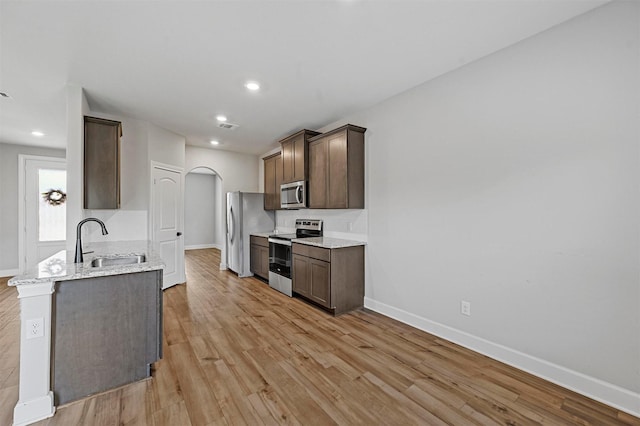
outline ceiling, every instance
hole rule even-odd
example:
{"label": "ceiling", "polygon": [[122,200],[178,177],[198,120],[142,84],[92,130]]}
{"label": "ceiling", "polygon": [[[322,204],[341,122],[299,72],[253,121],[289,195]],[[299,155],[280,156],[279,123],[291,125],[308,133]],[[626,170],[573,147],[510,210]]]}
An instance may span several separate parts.
{"label": "ceiling", "polygon": [[[574,0],[472,0],[376,1],[354,0],[330,1],[70,1],[0,1],[0,92],[7,92],[12,98],[0,98],[0,142],[64,148],[66,131],[66,107],[65,84],[83,86],[92,111],[141,119],[185,136],[188,144],[260,155],[277,145],[277,140],[302,128],[316,129],[549,28],[603,4],[608,1]],[[230,122],[240,126],[234,130],[219,129],[215,116],[224,113]],[[258,93],[249,92],[243,85],[248,80],[257,80],[262,86]],[[38,139],[30,133],[37,129],[46,134]],[[208,143],[214,137],[222,143],[215,148]]]}

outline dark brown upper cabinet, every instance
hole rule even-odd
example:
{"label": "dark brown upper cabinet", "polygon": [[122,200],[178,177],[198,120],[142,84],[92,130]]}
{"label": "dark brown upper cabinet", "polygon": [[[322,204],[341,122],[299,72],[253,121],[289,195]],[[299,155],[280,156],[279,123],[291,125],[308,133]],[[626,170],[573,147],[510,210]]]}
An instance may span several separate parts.
{"label": "dark brown upper cabinet", "polygon": [[280,195],[280,186],[282,182],[283,166],[281,153],[279,152],[263,159],[264,163],[264,210],[277,210],[281,208]]}
{"label": "dark brown upper cabinet", "polygon": [[122,127],[121,122],[85,116],[84,121],[84,209],[120,209],[120,139],[122,135]]}
{"label": "dark brown upper cabinet", "polygon": [[282,183],[288,183],[307,180],[308,174],[308,139],[320,133],[310,130],[304,129],[296,133],[285,138],[280,141],[281,147],[283,171],[283,176]]}
{"label": "dark brown upper cabinet", "polygon": [[364,138],[365,128],[348,124],[334,130],[311,138],[308,145],[309,154],[309,185],[308,189],[309,203],[308,208],[345,209],[364,209]]}

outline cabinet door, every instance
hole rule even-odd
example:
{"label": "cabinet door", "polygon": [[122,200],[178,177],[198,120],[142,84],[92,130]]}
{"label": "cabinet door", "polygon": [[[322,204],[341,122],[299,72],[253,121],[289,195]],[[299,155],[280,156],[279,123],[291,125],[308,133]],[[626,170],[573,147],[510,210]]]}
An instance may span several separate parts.
{"label": "cabinet door", "polygon": [[258,253],[259,259],[260,264],[258,270],[259,271],[258,275],[268,280],[269,274],[269,248],[262,246],[258,246]]}
{"label": "cabinet door", "polygon": [[293,139],[282,142],[283,179],[283,183],[287,183],[306,180],[305,166],[307,161],[305,149],[305,135],[301,134]]}
{"label": "cabinet door", "polygon": [[252,273],[265,279],[268,279],[269,271],[269,248],[267,247],[256,244],[250,244],[250,269]]}
{"label": "cabinet door", "polygon": [[348,207],[347,166],[347,139],[346,132],[342,132],[331,136],[327,138],[327,144],[328,158],[327,165],[328,169],[327,178],[327,201],[326,208],[332,208],[339,209]]}
{"label": "cabinet door", "polygon": [[309,185],[308,192],[309,208],[325,208],[327,201],[327,168],[328,160],[326,139],[319,139],[309,144]]}
{"label": "cabinet door", "polygon": [[318,259],[308,258],[309,263],[308,270],[310,292],[309,297],[313,300],[325,307],[331,308],[331,284],[330,263]]}
{"label": "cabinet door", "polygon": [[305,165],[306,161],[305,156],[305,139],[304,135],[300,135],[300,136],[293,140],[293,162],[294,168],[293,181],[299,181],[306,180],[305,171]]}
{"label": "cabinet door", "polygon": [[283,163],[281,155],[277,155],[274,162],[275,172],[275,189],[274,187],[275,194],[273,198],[273,209],[277,210],[281,209],[281,192],[280,188],[283,181]]}
{"label": "cabinet door", "polygon": [[280,208],[280,187],[282,172],[282,163],[280,153],[264,159],[264,210],[274,210]]}
{"label": "cabinet door", "polygon": [[292,260],[293,264],[292,279],[292,285],[293,291],[306,297],[310,297],[309,265],[310,258],[294,254]]}
{"label": "cabinet door", "polygon": [[282,149],[281,151],[283,167],[283,183],[289,183],[295,181],[294,177],[295,175],[294,150],[295,146],[293,140],[289,140],[282,143]]}
{"label": "cabinet door", "polygon": [[264,159],[264,210],[273,210],[273,200],[275,184],[275,171],[274,164],[275,160],[272,157]]}
{"label": "cabinet door", "polygon": [[250,244],[250,271],[257,275],[260,273],[261,262],[260,255],[260,246],[254,244]]}
{"label": "cabinet door", "polygon": [[116,121],[108,120],[85,116],[84,121],[84,209],[120,209],[120,149],[121,123]]}

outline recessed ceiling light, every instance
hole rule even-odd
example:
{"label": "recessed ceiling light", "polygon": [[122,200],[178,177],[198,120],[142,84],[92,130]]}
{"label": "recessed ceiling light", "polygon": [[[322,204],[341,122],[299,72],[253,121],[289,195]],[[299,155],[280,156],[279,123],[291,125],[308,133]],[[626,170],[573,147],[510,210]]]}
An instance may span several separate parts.
{"label": "recessed ceiling light", "polygon": [[245,84],[245,86],[246,88],[251,91],[256,91],[260,89],[260,84],[254,81],[250,81]]}
{"label": "recessed ceiling light", "polygon": [[210,144],[215,145],[219,145],[219,141],[215,140],[211,140],[210,143]]}
{"label": "recessed ceiling light", "polygon": [[37,131],[33,131],[30,133],[34,136],[39,137],[43,137],[45,134],[43,132]]}
{"label": "recessed ceiling light", "polygon": [[216,119],[219,121],[223,122],[227,121],[227,117],[223,115],[218,115],[217,114]]}

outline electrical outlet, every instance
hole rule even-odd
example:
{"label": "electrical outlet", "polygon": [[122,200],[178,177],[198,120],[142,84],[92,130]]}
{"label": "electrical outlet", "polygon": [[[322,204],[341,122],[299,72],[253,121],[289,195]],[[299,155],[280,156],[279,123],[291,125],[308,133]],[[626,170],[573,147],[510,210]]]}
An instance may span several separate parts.
{"label": "electrical outlet", "polygon": [[35,318],[26,321],[26,339],[32,339],[42,337],[44,337],[44,318]]}
{"label": "electrical outlet", "polygon": [[471,303],[463,300],[460,305],[461,313],[462,315],[471,316]]}

